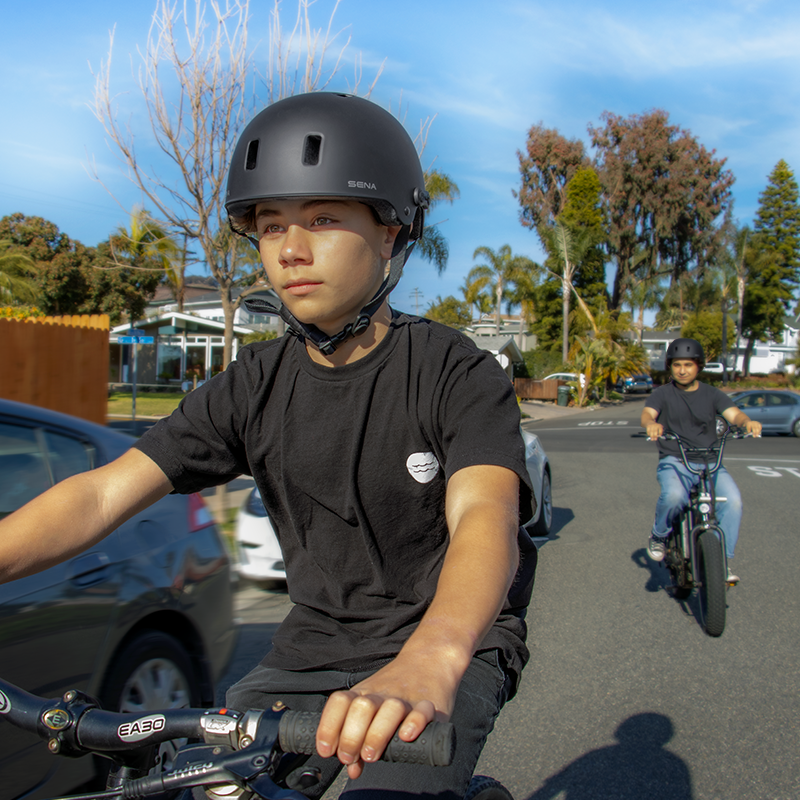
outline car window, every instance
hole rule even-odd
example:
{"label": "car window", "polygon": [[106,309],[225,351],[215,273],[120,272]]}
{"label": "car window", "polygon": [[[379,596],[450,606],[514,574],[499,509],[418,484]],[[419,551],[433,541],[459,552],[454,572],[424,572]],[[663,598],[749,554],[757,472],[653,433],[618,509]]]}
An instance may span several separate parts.
{"label": "car window", "polygon": [[83,443],[71,437],[45,430],[44,437],[53,475],[53,482],[57,483],[66,478],[92,469],[94,465],[94,451]]}
{"label": "car window", "polygon": [[80,441],[68,436],[43,429],[31,428],[4,423],[0,423],[0,518],[13,512],[58,482],[72,475],[89,470],[94,466],[94,450]]}
{"label": "car window", "polygon": [[50,477],[46,460],[42,449],[38,443],[35,430],[0,423],[0,518],[11,513],[50,487]]}

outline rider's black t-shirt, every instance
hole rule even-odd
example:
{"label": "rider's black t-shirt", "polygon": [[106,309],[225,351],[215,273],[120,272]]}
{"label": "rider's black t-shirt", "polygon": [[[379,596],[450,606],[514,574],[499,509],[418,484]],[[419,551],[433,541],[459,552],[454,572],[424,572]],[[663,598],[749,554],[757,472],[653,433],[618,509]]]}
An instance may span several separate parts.
{"label": "rider's black t-shirt", "polygon": [[[699,382],[697,390],[689,392],[679,389],[671,382],[654,390],[645,405],[658,412],[657,420],[664,428],[677,434],[691,447],[702,448],[710,447],[716,443],[716,417],[735,405],[725,393],[715,387]],[[658,445],[660,458],[670,455],[681,457],[677,442],[673,440],[658,439]]]}
{"label": "rider's black t-shirt", "polygon": [[[432,599],[448,542],[444,506],[447,481],[457,470],[474,465],[499,465],[514,471],[521,478],[520,515],[523,521],[531,517],[531,493],[519,423],[520,417],[513,386],[492,355],[477,348],[467,337],[445,326],[395,312],[388,334],[366,358],[335,369],[314,363],[301,340],[292,335],[244,347],[227,370],[188,395],[171,417],[156,424],[136,445],[163,469],[177,492],[188,493],[226,482],[240,474],[252,474],[278,534],[286,565],[288,588],[294,607],[275,636],[263,665],[293,670],[323,669],[360,670],[393,658],[410,635]],[[533,582],[537,551],[526,532],[520,528],[521,565],[505,607],[480,649],[500,649],[514,678],[527,660],[525,617]]]}

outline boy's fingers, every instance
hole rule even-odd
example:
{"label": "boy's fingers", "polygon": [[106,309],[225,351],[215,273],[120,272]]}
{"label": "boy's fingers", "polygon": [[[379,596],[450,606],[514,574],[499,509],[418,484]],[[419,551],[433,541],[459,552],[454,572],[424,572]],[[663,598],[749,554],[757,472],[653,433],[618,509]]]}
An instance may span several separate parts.
{"label": "boy's fingers", "polygon": [[349,691],[338,691],[331,694],[326,703],[317,729],[316,740],[317,753],[324,758],[330,757],[336,754],[339,742],[339,735],[345,720],[352,700],[357,695]]}

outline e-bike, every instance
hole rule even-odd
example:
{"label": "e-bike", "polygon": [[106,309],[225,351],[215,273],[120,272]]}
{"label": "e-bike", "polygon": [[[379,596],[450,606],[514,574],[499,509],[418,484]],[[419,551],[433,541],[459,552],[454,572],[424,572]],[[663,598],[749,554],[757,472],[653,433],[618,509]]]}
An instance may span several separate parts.
{"label": "e-bike", "polygon": [[729,586],[725,536],[718,523],[716,513],[717,503],[726,502],[726,498],[714,495],[714,476],[721,466],[725,444],[728,438],[742,438],[747,435],[742,430],[726,426],[716,444],[708,448],[692,448],[676,433],[665,430],[661,438],[673,440],[678,444],[681,459],[686,469],[698,477],[698,481],[689,494],[689,502],[674,521],[672,529],[665,542],[665,557],[661,563],[670,571],[673,582],[673,595],[678,599],[685,600],[697,589],[701,625],[709,636],[718,637],[723,633],[726,621],[726,592]]}

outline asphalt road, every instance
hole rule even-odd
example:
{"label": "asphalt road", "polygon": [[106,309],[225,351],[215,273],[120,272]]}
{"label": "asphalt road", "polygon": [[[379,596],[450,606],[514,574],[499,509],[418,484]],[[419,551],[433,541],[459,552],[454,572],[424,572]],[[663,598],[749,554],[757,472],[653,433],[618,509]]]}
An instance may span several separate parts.
{"label": "asphalt road", "polygon": [[[796,577],[800,554],[796,517],[800,481],[800,440],[786,436],[732,442],[724,461],[743,493],[745,508],[735,567],[743,582],[728,593],[728,625],[721,639],[708,638],[697,623],[695,598],[682,603],[670,597],[666,570],[647,561],[645,548],[657,494],[655,445],[646,441],[637,423],[644,398],[629,398],[623,405],[549,419],[527,420],[524,425],[539,435],[554,468],[554,534],[540,546],[540,564],[529,617],[531,658],[519,694],[506,706],[485,749],[477,772],[501,779],[518,800],[591,800],[597,799],[796,800],[800,797],[800,615]],[[221,691],[258,660],[290,604],[285,594],[244,586],[238,597],[241,634],[237,656],[220,687]]]}
{"label": "asphalt road", "polygon": [[800,625],[796,577],[800,551],[796,521],[797,497],[800,492],[800,439],[774,436],[733,442],[724,461],[743,493],[745,513],[734,565],[743,582],[728,593],[728,624],[721,639],[709,639],[698,625],[694,597],[684,604],[669,597],[666,570],[647,561],[645,547],[657,494],[655,445],[646,441],[638,423],[644,398],[577,416],[525,424],[539,435],[554,468],[554,535],[540,548],[540,565],[529,618],[531,657],[519,695],[505,709],[480,761],[479,771],[501,779],[519,800],[618,798],[726,798],[800,798],[800,696]]}

